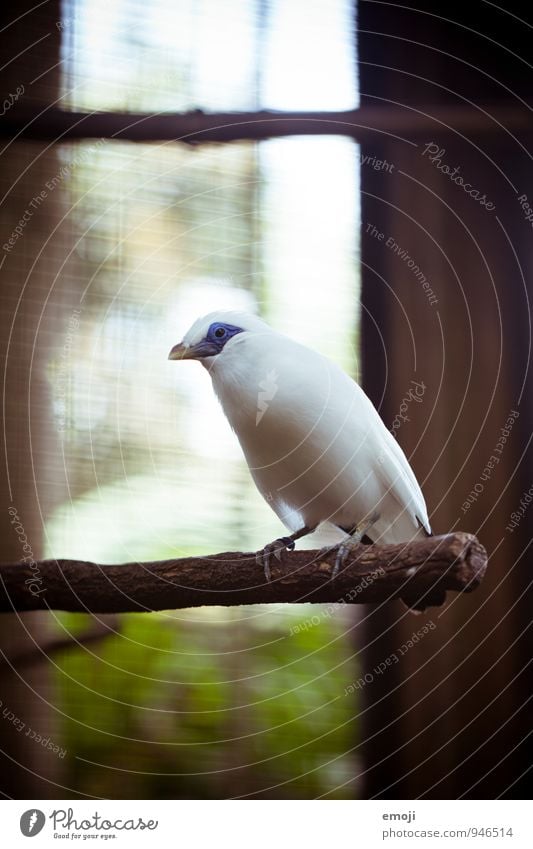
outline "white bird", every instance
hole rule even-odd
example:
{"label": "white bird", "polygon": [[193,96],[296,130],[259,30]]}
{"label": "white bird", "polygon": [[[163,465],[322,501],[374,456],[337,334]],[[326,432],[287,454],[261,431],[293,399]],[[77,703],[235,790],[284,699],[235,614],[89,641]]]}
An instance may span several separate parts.
{"label": "white bird", "polygon": [[198,359],[208,371],[225,414],[239,440],[256,486],[291,534],[269,544],[257,555],[270,581],[270,558],[273,553],[280,561],[283,550],[294,548],[295,540],[314,531],[319,524],[328,520],[349,536],[339,546],[332,577],[336,575],[352,548],[360,542],[400,543],[431,534],[425,500],[405,454],[360,386],[331,360],[269,327],[260,317],[240,312],[214,312],[197,320],[169,354],[171,360]]}

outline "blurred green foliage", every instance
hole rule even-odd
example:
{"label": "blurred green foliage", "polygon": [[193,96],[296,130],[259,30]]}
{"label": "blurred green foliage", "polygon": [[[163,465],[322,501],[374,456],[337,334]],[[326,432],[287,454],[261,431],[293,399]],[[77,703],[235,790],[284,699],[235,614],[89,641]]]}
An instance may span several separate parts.
{"label": "blurred green foliage", "polygon": [[[331,616],[321,615],[322,607],[304,605],[285,610],[273,608],[240,608],[237,612],[221,608],[157,614],[122,615],[119,634],[64,654],[57,667],[65,720],[67,784],[81,794],[117,798],[224,798],[247,795],[263,798],[308,798],[328,794],[330,799],[354,796],[353,784],[339,787],[356,773],[354,756],[346,754],[356,741],[353,723],[353,696],[344,696],[344,688],[355,677],[347,639],[340,638],[348,623],[344,609]],[[75,633],[87,626],[89,617],[72,614],[62,616],[63,627]],[[299,630],[294,626],[318,616],[320,623]]]}

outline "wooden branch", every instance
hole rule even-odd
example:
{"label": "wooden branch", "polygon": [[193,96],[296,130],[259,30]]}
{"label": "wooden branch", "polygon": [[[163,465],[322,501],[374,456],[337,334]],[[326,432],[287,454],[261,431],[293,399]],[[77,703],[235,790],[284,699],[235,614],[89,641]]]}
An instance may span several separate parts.
{"label": "wooden branch", "polygon": [[422,104],[418,108],[363,105],[359,109],[334,112],[314,111],[290,112],[262,110],[254,112],[210,113],[198,109],[185,113],[162,113],[86,112],[66,111],[53,107],[29,112],[23,105],[16,105],[0,119],[0,136],[8,138],[14,136],[55,142],[89,138],[109,138],[134,141],[178,141],[194,144],[209,142],[224,142],[247,139],[255,140],[294,135],[344,135],[362,142],[375,141],[376,133],[404,137],[423,137],[426,143],[437,133],[488,133],[531,128],[530,109],[490,103],[474,107],[457,105]]}
{"label": "wooden branch", "polygon": [[401,598],[411,607],[418,609],[442,604],[447,590],[469,592],[478,586],[485,572],[487,560],[486,551],[473,534],[455,533],[425,539],[408,544],[359,546],[352,561],[331,581],[331,574],[335,558],[335,550],[299,550],[285,554],[282,565],[273,558],[271,583],[266,583],[262,568],[255,563],[255,554],[229,553],[154,562],[103,565],[73,560],[47,560],[30,564],[22,563],[0,565],[0,612],[53,609],[99,613],[176,609],[209,605],[231,605],[287,602],[292,603],[366,603]]}

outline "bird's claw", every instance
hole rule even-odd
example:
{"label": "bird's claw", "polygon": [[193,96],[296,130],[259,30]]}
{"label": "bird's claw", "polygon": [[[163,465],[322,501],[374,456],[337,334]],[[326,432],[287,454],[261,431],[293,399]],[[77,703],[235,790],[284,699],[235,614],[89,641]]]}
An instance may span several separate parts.
{"label": "bird's claw", "polygon": [[332,580],[336,577],[341,567],[345,566],[347,558],[360,543],[363,535],[361,532],[354,534],[346,540],[340,543],[337,550],[335,561],[331,576]]}
{"label": "bird's claw", "polygon": [[340,543],[338,547],[334,566],[332,572],[332,580],[336,577],[339,571],[340,567],[346,565],[346,560],[349,554],[354,553],[354,549],[357,549],[367,531],[379,520],[380,516],[377,510],[368,518],[357,526],[351,534]]}
{"label": "bird's claw", "polygon": [[258,551],[256,555],[256,562],[263,567],[265,576],[267,582],[271,582],[271,573],[270,564],[272,553],[280,564],[282,562],[283,552],[286,550],[293,550],[295,546],[295,541],[289,537],[279,538],[265,546],[262,550]]}

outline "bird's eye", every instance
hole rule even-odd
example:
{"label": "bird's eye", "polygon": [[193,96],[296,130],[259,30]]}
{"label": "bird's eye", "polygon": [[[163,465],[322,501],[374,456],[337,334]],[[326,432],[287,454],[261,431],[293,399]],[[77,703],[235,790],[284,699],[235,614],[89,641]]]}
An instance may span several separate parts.
{"label": "bird's eye", "polygon": [[215,331],[214,333],[215,337],[220,338],[221,338],[226,334],[226,330],[222,327],[218,327]]}

